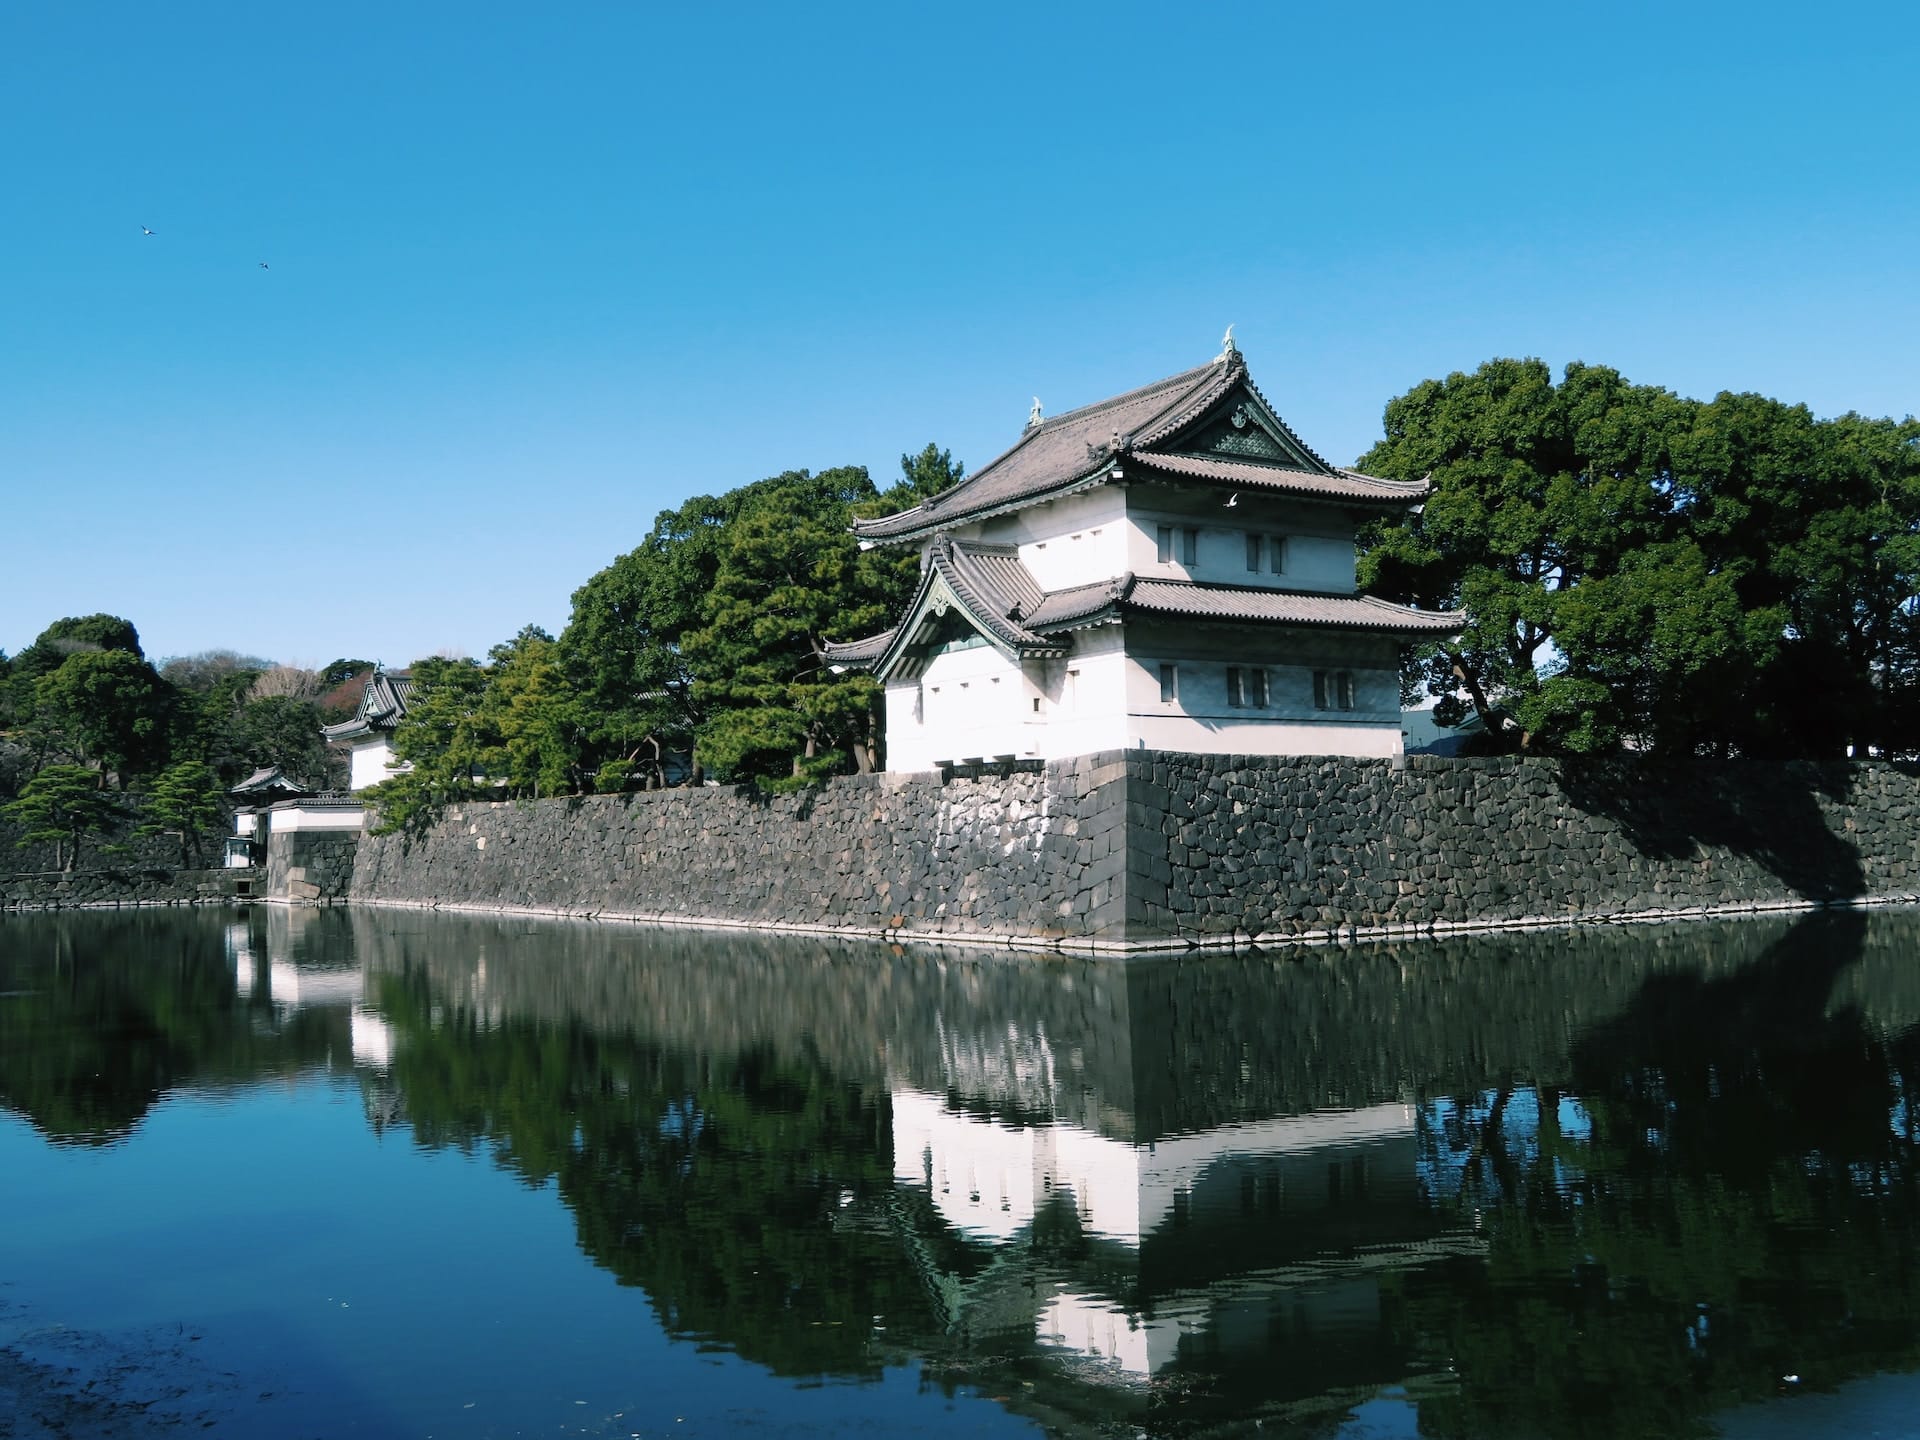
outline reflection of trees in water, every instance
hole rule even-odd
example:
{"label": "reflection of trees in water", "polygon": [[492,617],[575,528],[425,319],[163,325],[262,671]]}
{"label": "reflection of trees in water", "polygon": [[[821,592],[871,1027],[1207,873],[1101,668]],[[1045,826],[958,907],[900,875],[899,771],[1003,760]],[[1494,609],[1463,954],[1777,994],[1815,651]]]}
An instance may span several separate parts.
{"label": "reflection of trees in water", "polygon": [[337,1016],[307,1011],[277,1022],[270,1001],[240,995],[225,947],[227,913],[135,911],[37,916],[26,926],[10,920],[16,940],[0,953],[0,1103],[21,1113],[54,1143],[105,1145],[126,1138],[164,1093],[181,1085],[224,1086],[311,1067],[344,1047]]}
{"label": "reflection of trees in water", "polygon": [[1861,916],[1810,918],[1745,969],[1711,979],[1676,972],[1651,977],[1622,1015],[1588,1029],[1572,1047],[1569,1089],[1501,1085],[1423,1106],[1424,1174],[1432,1202],[1478,1224],[1488,1246],[1485,1262],[1454,1262],[1401,1278],[1401,1324],[1458,1369],[1458,1385],[1421,1405],[1423,1431],[1437,1436],[1706,1434],[1712,1410],[1777,1392],[1788,1374],[1811,1386],[1920,1362],[1920,1287],[1914,1249],[1920,1206],[1913,1130],[1898,1109],[1915,1070],[1916,1032],[1886,1042],[1850,1007],[1828,1008],[1837,980],[1860,956]]}
{"label": "reflection of trees in water", "polygon": [[484,1149],[531,1184],[553,1182],[576,1219],[581,1249],[624,1283],[642,1286],[671,1333],[719,1340],[782,1374],[874,1374],[885,1358],[875,1336],[875,1318],[903,1339],[929,1328],[929,1297],[886,1221],[892,1183],[886,1099],[837,1082],[822,1068],[753,1051],[728,1058],[689,1057],[625,1035],[593,1033],[578,1023],[540,1024],[511,1020],[483,1030],[458,1010],[434,1024],[434,998],[419,975],[381,977],[379,1003],[403,1037],[393,1068],[420,1143]]}

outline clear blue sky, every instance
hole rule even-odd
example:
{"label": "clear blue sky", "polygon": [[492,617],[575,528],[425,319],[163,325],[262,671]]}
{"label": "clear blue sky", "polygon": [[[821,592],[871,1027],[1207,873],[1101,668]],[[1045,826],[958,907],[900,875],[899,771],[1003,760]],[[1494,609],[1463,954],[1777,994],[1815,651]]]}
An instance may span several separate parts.
{"label": "clear blue sky", "polygon": [[1910,414],[1920,382],[1920,22],[1911,6],[1163,5],[877,7],[408,4],[8,5],[0,22],[0,648],[16,652],[54,617],[104,610],[132,618],[154,657],[228,647],[297,663],[484,650],[530,621],[559,631],[574,587],[641,538],[659,509],[788,468],[863,463],[885,484],[902,452],[935,440],[976,468],[1015,438],[1034,394],[1055,412],[1209,359],[1229,321],[1268,397],[1323,454],[1350,462],[1377,437],[1382,404],[1418,381],[1501,354],[1599,362],[1688,394],[1754,389],[1831,413]]}

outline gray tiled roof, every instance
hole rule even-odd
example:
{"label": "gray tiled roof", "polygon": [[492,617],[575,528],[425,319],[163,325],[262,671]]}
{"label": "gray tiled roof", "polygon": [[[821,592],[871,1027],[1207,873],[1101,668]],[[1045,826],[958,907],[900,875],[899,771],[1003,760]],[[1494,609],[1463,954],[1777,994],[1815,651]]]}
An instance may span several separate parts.
{"label": "gray tiled roof", "polygon": [[[1427,486],[1374,479],[1328,465],[1277,416],[1251,381],[1239,351],[1231,351],[1207,364],[1101,402],[1055,416],[1028,428],[1013,447],[955,486],[912,509],[890,516],[855,522],[855,534],[868,541],[908,541],[1054,497],[1136,471],[1347,503],[1408,504],[1425,497]],[[1174,443],[1238,389],[1294,453],[1294,465],[1156,453],[1156,447]]]}
{"label": "gray tiled roof", "polygon": [[1117,433],[1125,446],[1164,429],[1170,423],[1184,423],[1221,397],[1243,376],[1243,366],[1215,361],[1113,398],[1046,419],[1025,431],[1015,445],[974,474],[917,507],[897,515],[856,522],[855,533],[869,539],[909,538],[972,517],[1023,504],[1106,473],[1114,457],[1112,443]]}
{"label": "gray tiled roof", "polygon": [[828,661],[849,668],[890,668],[884,662],[909,635],[936,574],[943,577],[976,623],[1007,649],[1032,654],[1058,653],[1066,631],[1117,620],[1128,614],[1358,631],[1407,637],[1445,635],[1462,629],[1464,612],[1424,612],[1366,595],[1338,595],[1142,578],[1129,573],[1112,580],[1042,593],[1009,547],[976,547],[944,540],[931,549],[932,564],[902,626],[868,639],[826,647]]}
{"label": "gray tiled roof", "polygon": [[1355,503],[1403,506],[1424,500],[1431,491],[1427,483],[1384,480],[1344,470],[1323,474],[1259,463],[1210,457],[1137,453],[1129,457],[1126,468],[1131,471],[1136,468],[1253,491],[1268,491],[1341,500]]}
{"label": "gray tiled roof", "polygon": [[897,632],[895,628],[874,636],[850,642],[825,642],[823,647],[824,657],[830,664],[855,669],[866,668],[888,650]]}
{"label": "gray tiled roof", "polygon": [[1025,616],[1025,624],[1042,632],[1057,632],[1101,617],[1122,600],[1135,583],[1135,577],[1128,572],[1114,580],[1073,587],[1049,593],[1033,611]]}
{"label": "gray tiled roof", "polygon": [[352,719],[322,728],[323,736],[331,740],[356,739],[376,731],[392,731],[406,714],[415,690],[410,671],[377,671],[369,678],[358,712]]}
{"label": "gray tiled roof", "polygon": [[1005,649],[1028,654],[1058,654],[1064,646],[1020,622],[1019,616],[1041,605],[1045,597],[1013,547],[969,544],[943,537],[927,551],[927,568],[900,626],[881,635],[851,642],[826,644],[824,654],[829,663],[845,667],[864,668],[880,664],[908,633],[915,629],[936,581],[943,582],[974,624]]}
{"label": "gray tiled roof", "polygon": [[1125,609],[1190,618],[1256,621],[1412,635],[1444,634],[1459,631],[1465,623],[1465,612],[1425,612],[1366,595],[1340,596],[1245,587],[1206,585],[1193,582],[1137,579],[1121,602]]}

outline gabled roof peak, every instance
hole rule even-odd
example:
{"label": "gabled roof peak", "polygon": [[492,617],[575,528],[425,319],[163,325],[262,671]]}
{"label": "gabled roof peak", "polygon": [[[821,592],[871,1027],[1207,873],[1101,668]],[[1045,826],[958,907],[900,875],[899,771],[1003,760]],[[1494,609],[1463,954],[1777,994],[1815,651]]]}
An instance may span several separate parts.
{"label": "gabled roof peak", "polygon": [[1136,461],[1148,476],[1191,483],[1215,483],[1221,462],[1236,472],[1228,483],[1287,492],[1301,498],[1339,504],[1405,505],[1423,499],[1427,488],[1374,480],[1331,466],[1284,423],[1252,381],[1229,328],[1220,354],[1202,365],[1052,417],[1042,417],[1037,404],[1016,444],[978,471],[911,510],[854,523],[855,534],[872,542],[920,540],[953,526],[980,520],[1132,475]]}

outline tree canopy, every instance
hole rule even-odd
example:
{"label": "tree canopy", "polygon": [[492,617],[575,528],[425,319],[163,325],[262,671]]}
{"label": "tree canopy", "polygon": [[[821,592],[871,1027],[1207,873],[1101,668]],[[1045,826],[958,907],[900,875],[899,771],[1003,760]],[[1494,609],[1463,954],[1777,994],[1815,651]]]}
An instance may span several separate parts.
{"label": "tree canopy", "polygon": [[1814,418],[1806,407],[1726,392],[1705,403],[1628,381],[1607,367],[1571,363],[1558,384],[1542,361],[1498,359],[1415,387],[1386,406],[1385,437],[1356,466],[1389,479],[1432,479],[1432,497],[1411,516],[1374,525],[1363,537],[1362,585],[1390,598],[1467,612],[1459,640],[1414,654],[1407,689],[1437,697],[1443,723],[1477,710],[1501,748],[1599,751],[1626,744],[1669,754],[1828,756],[1914,748],[1916,599],[1920,599],[1920,421]]}

